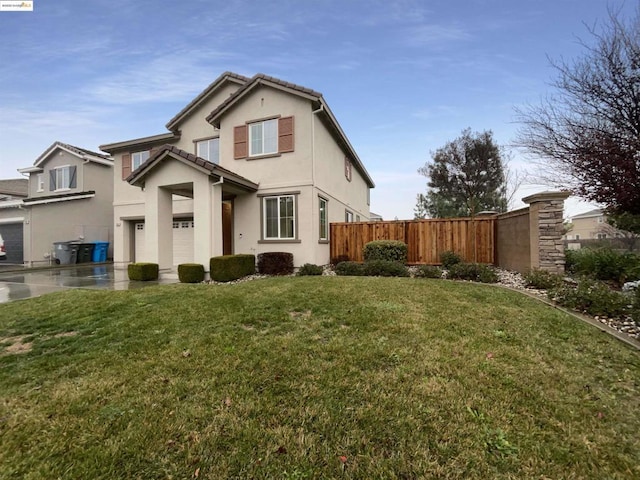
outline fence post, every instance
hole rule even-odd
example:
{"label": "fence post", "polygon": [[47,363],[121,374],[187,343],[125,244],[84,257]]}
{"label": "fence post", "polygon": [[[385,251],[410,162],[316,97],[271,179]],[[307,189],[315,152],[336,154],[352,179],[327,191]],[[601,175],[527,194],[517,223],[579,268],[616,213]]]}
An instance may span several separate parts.
{"label": "fence post", "polygon": [[563,211],[564,201],[570,194],[564,190],[559,192],[542,192],[523,198],[522,201],[530,205],[529,209],[530,235],[530,247],[531,269],[538,269],[560,274],[564,273],[565,260],[563,238]]}

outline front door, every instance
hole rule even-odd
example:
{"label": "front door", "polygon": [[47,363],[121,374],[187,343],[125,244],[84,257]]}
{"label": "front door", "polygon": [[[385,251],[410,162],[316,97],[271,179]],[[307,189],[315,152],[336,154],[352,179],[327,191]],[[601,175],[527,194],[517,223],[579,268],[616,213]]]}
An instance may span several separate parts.
{"label": "front door", "polygon": [[232,201],[222,201],[222,218],[223,240],[223,255],[229,255],[233,254],[233,205]]}

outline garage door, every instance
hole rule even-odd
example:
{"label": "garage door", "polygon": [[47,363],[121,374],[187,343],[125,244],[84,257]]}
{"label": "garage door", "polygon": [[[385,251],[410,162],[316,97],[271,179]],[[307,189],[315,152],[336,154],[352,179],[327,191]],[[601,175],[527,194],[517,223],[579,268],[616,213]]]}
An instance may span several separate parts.
{"label": "garage door", "polygon": [[24,262],[23,245],[23,224],[21,221],[20,223],[0,224],[0,234],[3,238],[7,255],[6,262],[2,263],[12,263],[21,264]]}
{"label": "garage door", "polygon": [[[189,263],[193,262],[194,246],[194,232],[193,230],[194,224],[193,220],[187,219],[183,220],[175,220],[173,223],[173,266],[183,263]],[[143,222],[135,223],[135,258],[137,262],[144,257],[145,245],[145,225]]]}

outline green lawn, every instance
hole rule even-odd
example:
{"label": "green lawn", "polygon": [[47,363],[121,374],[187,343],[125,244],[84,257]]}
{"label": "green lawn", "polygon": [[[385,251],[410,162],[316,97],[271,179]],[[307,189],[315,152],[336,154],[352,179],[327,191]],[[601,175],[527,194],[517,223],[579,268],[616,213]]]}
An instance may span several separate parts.
{"label": "green lawn", "polygon": [[436,478],[592,479],[640,478],[640,353],[590,326],[520,294],[490,286],[405,278],[288,277],[253,281],[237,285],[172,285],[121,292],[73,291],[0,306],[0,479],[226,479],[403,479]]}

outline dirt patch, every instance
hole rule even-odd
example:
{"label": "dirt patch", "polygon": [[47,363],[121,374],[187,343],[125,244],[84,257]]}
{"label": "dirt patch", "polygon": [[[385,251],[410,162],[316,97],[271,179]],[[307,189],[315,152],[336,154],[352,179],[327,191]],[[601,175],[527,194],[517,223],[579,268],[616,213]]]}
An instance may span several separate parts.
{"label": "dirt patch", "polygon": [[71,332],[65,332],[56,334],[52,337],[55,338],[72,337],[78,335],[78,332],[74,331],[69,331]]}
{"label": "dirt patch", "polygon": [[5,344],[1,351],[0,349],[0,354],[4,355],[17,354],[27,353],[31,351],[33,346],[33,342],[24,342],[26,336],[18,336],[14,337],[8,337],[0,338],[0,344]]}
{"label": "dirt patch", "polygon": [[309,319],[311,316],[312,312],[309,310],[301,312],[299,311],[293,311],[289,312],[289,314],[290,318],[295,319]]}

